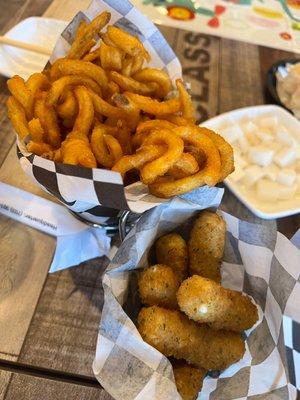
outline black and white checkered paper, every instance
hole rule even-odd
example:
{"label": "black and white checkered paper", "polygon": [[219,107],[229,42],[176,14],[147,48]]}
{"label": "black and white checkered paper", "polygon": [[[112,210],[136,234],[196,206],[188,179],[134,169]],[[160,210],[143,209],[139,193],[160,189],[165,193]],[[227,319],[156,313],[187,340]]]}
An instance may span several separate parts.
{"label": "black and white checkered paper", "polygon": [[[246,352],[242,360],[221,373],[219,377],[206,376],[198,400],[297,400],[300,392],[300,252],[285,236],[264,226],[247,223],[223,212],[221,212],[227,224],[226,247],[222,267],[222,286],[245,292],[253,298],[258,306],[260,317],[259,322],[250,330],[246,332]],[[93,366],[94,374],[106,390],[117,400],[175,400],[180,399],[175,387],[171,365],[163,355],[142,340],[134,324],[140,306],[138,298],[136,282],[137,270],[148,266],[147,261],[149,251],[156,238],[161,235],[175,230],[187,238],[194,218],[201,209],[218,205],[212,198],[210,204],[199,205],[177,199],[145,212],[122,244],[108,268],[103,279],[105,298],[98,339],[96,355]]]}
{"label": "black and white checkered paper", "polygon": [[[116,215],[115,210],[130,210],[137,213],[141,213],[164,201],[148,194],[148,187],[139,182],[124,188],[121,174],[103,169],[92,169],[57,163],[27,152],[23,143],[18,143],[18,155],[22,167],[28,175],[32,177],[42,188],[52,194],[74,212],[78,212],[88,219],[92,219],[102,223],[101,218],[107,219]],[[165,69],[173,80],[181,76],[181,66],[173,51],[157,28],[127,0],[93,0],[88,9],[77,14],[61,35],[50,58],[50,63],[65,55],[69,49],[80,21],[84,19],[89,21],[105,10],[110,11],[112,16],[110,23],[123,29],[139,37],[150,54],[152,59],[150,66]]]}

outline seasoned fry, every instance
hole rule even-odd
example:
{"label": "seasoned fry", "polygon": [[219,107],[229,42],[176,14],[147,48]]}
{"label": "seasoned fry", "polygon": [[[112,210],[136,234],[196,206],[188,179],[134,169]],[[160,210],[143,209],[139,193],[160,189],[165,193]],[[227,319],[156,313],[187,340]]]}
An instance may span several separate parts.
{"label": "seasoned fry", "polygon": [[116,71],[112,71],[110,74],[111,79],[116,83],[125,91],[131,91],[131,92],[143,95],[150,95],[154,94],[157,90],[158,87],[156,83],[147,83],[149,84],[142,83],[130,77],[124,76]]}
{"label": "seasoned fry", "polygon": [[61,136],[60,129],[58,124],[57,115],[53,107],[46,105],[46,99],[47,95],[46,92],[41,92],[39,96],[36,100],[34,106],[34,116],[39,119],[43,129],[45,133],[45,141],[49,144],[56,149],[60,146],[61,142]]}
{"label": "seasoned fry", "polygon": [[108,129],[105,125],[97,124],[92,131],[91,140],[91,146],[96,158],[98,163],[106,168],[110,168],[121,158],[123,154],[122,149],[118,141],[112,136],[107,133]]}
{"label": "seasoned fry", "polygon": [[25,111],[21,104],[12,96],[10,96],[7,101],[6,105],[8,110],[8,115],[13,126],[16,132],[20,137],[22,139],[24,139],[30,134],[26,117]]}
{"label": "seasoned fry", "polygon": [[118,107],[126,112],[125,119],[127,126],[133,130],[135,130],[140,118],[140,111],[138,107],[124,96],[119,94],[115,94],[112,98],[112,100],[116,105]]}
{"label": "seasoned fry", "polygon": [[122,68],[122,61],[124,56],[121,50],[115,47],[106,45],[103,41],[99,49],[99,54],[102,68],[106,70],[116,71],[120,71]]}
{"label": "seasoned fry", "polygon": [[179,234],[175,233],[171,233],[166,235],[162,236],[157,240],[155,244],[156,257],[158,264],[164,264],[170,266],[179,277],[181,282],[187,274],[188,260],[188,252],[187,245],[185,241]]}
{"label": "seasoned fry", "polygon": [[111,117],[123,120],[128,118],[128,112],[121,108],[115,107],[110,104],[104,100],[99,96],[93,92],[91,91],[90,90],[90,95],[92,99],[95,112],[102,116]]}
{"label": "seasoned fry", "polygon": [[29,90],[30,91],[30,95],[28,101],[26,113],[28,115],[29,119],[33,116],[34,110],[34,103],[38,92],[44,90],[48,90],[50,86],[50,83],[47,77],[44,73],[35,73],[30,76],[26,82],[26,86]]}
{"label": "seasoned fry", "polygon": [[252,303],[250,298],[242,293],[224,288],[214,281],[200,276],[194,275],[183,282],[180,287],[177,294],[178,303],[180,308],[189,318],[201,323],[206,323],[211,327],[215,329],[223,329],[238,332],[251,328],[258,321],[258,316],[257,307]]}
{"label": "seasoned fry", "polygon": [[28,122],[28,126],[30,133],[31,138],[33,142],[43,142],[44,140],[44,130],[41,125],[40,121],[38,118],[34,118]]}
{"label": "seasoned fry", "polygon": [[219,283],[221,279],[220,268],[221,261],[224,251],[226,227],[224,219],[216,213],[205,210],[201,212],[199,216],[194,223],[193,227],[190,234],[190,238],[188,243],[190,266],[190,270],[191,274],[196,274],[213,280]]}
{"label": "seasoned fry", "polygon": [[195,110],[192,101],[191,97],[184,86],[183,82],[180,78],[176,80],[176,84],[179,94],[179,98],[181,103],[182,111],[182,116],[183,118],[191,123],[195,123],[196,119],[195,118]]}
{"label": "seasoned fry", "polygon": [[94,118],[94,110],[93,103],[91,98],[90,93],[86,87],[82,86],[75,87],[74,93],[77,100],[79,111],[73,127],[72,133],[73,135],[78,133],[82,135],[88,136],[90,130],[92,126]]}
{"label": "seasoned fry", "polygon": [[146,61],[150,61],[150,56],[139,39],[118,28],[114,26],[108,26],[107,31],[108,38],[113,42],[115,46],[121,49],[126,53],[132,56],[132,57],[137,56],[142,56]]}
{"label": "seasoned fry", "polygon": [[[164,98],[170,92],[172,88],[172,84],[170,79],[166,72],[162,70],[160,70],[152,68],[144,68],[144,69],[137,72],[133,75],[133,78],[138,81],[145,83],[155,83],[158,85],[158,89],[156,91],[156,95],[160,98]],[[132,91],[131,89],[127,89],[128,91]]]}
{"label": "seasoned fry", "polygon": [[138,282],[139,292],[142,303],[146,305],[156,305],[168,308],[178,308],[176,296],[176,293],[180,285],[180,281],[179,278],[172,268],[166,265],[161,264],[157,264],[143,271],[140,275]]}
{"label": "seasoned fry", "polygon": [[155,306],[141,309],[138,318],[138,329],[144,341],[151,345],[167,357],[173,356],[177,359],[183,359],[196,366],[208,370],[222,370],[241,359],[245,351],[245,346],[240,335],[236,333],[219,330],[214,330],[205,325],[201,325],[196,323],[180,312],[175,310],[169,310]]}
{"label": "seasoned fry", "polygon": [[77,138],[69,134],[64,142],[62,142],[61,149],[61,155],[63,163],[68,164],[75,165],[79,165],[85,167],[92,168],[96,168],[97,164],[96,160],[91,150],[89,142],[87,138],[83,135]]}
{"label": "seasoned fry", "polygon": [[78,104],[76,98],[74,94],[70,89],[64,96],[63,101],[62,103],[57,105],[56,109],[59,116],[63,119],[68,119],[74,120],[78,113]]}
{"label": "seasoned fry", "polygon": [[171,130],[177,126],[167,121],[156,119],[154,120],[150,120],[142,122],[141,121],[137,127],[135,135],[133,137],[132,141],[135,147],[139,147],[143,142],[145,138],[149,135],[149,132],[155,129],[169,129]]}
{"label": "seasoned fry", "polygon": [[25,84],[24,79],[17,75],[16,75],[7,80],[7,85],[10,92],[23,108],[25,111],[27,119],[28,118],[32,118],[32,115],[29,115],[28,111],[29,107],[30,99],[31,94],[30,91]]}
{"label": "seasoned fry", "polygon": [[129,92],[125,92],[124,95],[135,104],[139,108],[145,112],[157,116],[162,116],[164,115],[178,112],[180,109],[180,101],[176,98],[160,102],[154,99],[149,98],[144,96]]}
{"label": "seasoned fry", "polygon": [[158,176],[163,176],[180,158],[183,152],[184,148],[184,144],[182,140],[178,137],[172,135],[169,131],[165,130],[158,131],[154,131],[144,140],[143,145],[165,145],[167,149],[164,154],[155,160],[152,161],[143,166],[140,171],[140,177],[142,182],[146,184],[153,183]]}
{"label": "seasoned fry", "polygon": [[119,159],[117,163],[112,167],[112,171],[119,172],[123,176],[129,171],[133,169],[138,169],[144,166],[148,162],[150,162],[158,158],[163,155],[164,151],[164,147],[162,146],[147,145],[137,150],[135,154],[130,155],[126,155]]}
{"label": "seasoned fry", "polygon": [[52,65],[50,73],[52,81],[54,81],[65,75],[76,75],[85,76],[95,81],[98,85],[104,89],[106,88],[108,83],[108,79],[105,71],[99,66],[92,63],[88,61],[78,60],[63,59],[59,59]]}
{"label": "seasoned fry", "polygon": [[48,152],[53,151],[53,147],[50,145],[46,143],[40,142],[30,141],[26,146],[26,147],[28,151],[40,156]]}
{"label": "seasoned fry", "polygon": [[83,23],[78,31],[74,41],[70,49],[67,57],[70,59],[79,59],[85,54],[86,50],[86,44],[90,42],[109,22],[111,17],[111,13],[105,11],[100,14],[89,24]]}
{"label": "seasoned fry", "polygon": [[234,161],[233,150],[231,146],[228,142],[226,142],[224,138],[211,130],[207,129],[208,128],[199,127],[200,131],[204,133],[206,135],[214,142],[218,149],[220,154],[222,167],[221,170],[221,175],[219,181],[219,182],[223,181],[228,175],[234,171]]}
{"label": "seasoned fry", "polygon": [[177,361],[172,363],[173,367],[174,376],[177,389],[183,400],[196,400],[197,397],[202,387],[204,378],[207,372],[205,369],[196,367],[188,364],[182,360],[183,361]]}
{"label": "seasoned fry", "polygon": [[197,161],[193,155],[188,153],[183,153],[178,161],[168,170],[168,174],[176,179],[178,179],[186,177],[194,174],[198,172],[199,170],[199,166]]}
{"label": "seasoned fry", "polygon": [[65,76],[53,82],[52,86],[47,95],[47,105],[51,106],[57,103],[63,94],[68,90],[74,86],[78,86],[79,85],[84,86],[91,89],[97,94],[101,96],[102,94],[101,89],[97,83],[92,79],[88,78],[83,75],[68,75],[70,76]]}

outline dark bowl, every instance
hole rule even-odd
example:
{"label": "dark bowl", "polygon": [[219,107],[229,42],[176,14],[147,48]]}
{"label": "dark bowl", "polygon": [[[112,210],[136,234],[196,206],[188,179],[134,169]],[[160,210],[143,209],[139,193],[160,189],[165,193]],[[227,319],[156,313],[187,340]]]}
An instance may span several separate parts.
{"label": "dark bowl", "polygon": [[300,62],[300,59],[286,59],[279,61],[271,66],[272,67],[268,70],[266,79],[267,81],[267,88],[269,92],[277,104],[279,104],[290,112],[292,111],[286,107],[286,106],[282,104],[277,93],[276,86],[277,81],[276,74],[279,69],[284,72],[285,69],[286,71],[286,64],[295,64]]}

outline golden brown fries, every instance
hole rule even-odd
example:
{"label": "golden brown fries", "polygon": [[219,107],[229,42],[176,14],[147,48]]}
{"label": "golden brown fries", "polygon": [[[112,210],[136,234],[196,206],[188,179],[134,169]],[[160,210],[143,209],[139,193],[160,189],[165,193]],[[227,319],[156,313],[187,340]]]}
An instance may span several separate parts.
{"label": "golden brown fries", "polygon": [[191,274],[196,274],[213,280],[219,283],[221,279],[220,266],[224,250],[225,240],[226,224],[222,217],[213,212],[212,212],[206,210],[201,212],[199,216],[194,223],[193,227],[190,234],[190,238],[188,243],[190,267]]}
{"label": "golden brown fries", "polygon": [[143,304],[148,305],[156,305],[164,307],[173,309],[178,308],[176,296],[177,291],[180,285],[180,279],[171,267],[162,264],[158,264],[146,269],[141,273],[138,281],[139,291],[140,297]]}
{"label": "golden brown fries", "polygon": [[221,370],[236,362],[242,358],[245,351],[245,346],[241,336],[237,333],[211,329],[206,325],[201,325],[191,320],[181,312],[174,310],[169,310],[155,306],[141,309],[138,318],[138,329],[144,341],[151,345],[167,357],[173,356],[177,359],[183,359],[195,366],[209,370]]}
{"label": "golden brown fries", "polygon": [[[11,96],[7,103],[8,113],[16,132],[32,152],[48,159],[79,166],[107,168],[122,173],[124,184],[133,182],[132,177],[148,185],[150,193],[158,197],[167,198],[188,192],[203,185],[213,186],[224,179],[234,169],[232,148],[223,138],[208,129],[195,126],[195,112],[190,95],[181,79],[172,82],[167,72],[161,69],[148,67],[151,57],[141,40],[118,27],[108,25],[111,17],[110,12],[104,11],[91,21],[84,20],[80,22],[73,42],[66,56],[55,61],[48,69],[34,74],[26,81],[17,75],[7,81]],[[105,126],[113,128],[109,132]]]}
{"label": "golden brown fries", "polygon": [[185,241],[179,234],[175,233],[171,233],[160,237],[155,243],[156,258],[158,263],[163,264],[170,266],[179,277],[181,282],[187,274],[188,260],[188,251],[187,246]]}
{"label": "golden brown fries", "polygon": [[172,363],[173,367],[174,376],[177,389],[183,400],[196,400],[198,394],[202,387],[204,378],[207,372],[205,369],[196,367],[188,364],[182,360],[180,361],[176,361]]}
{"label": "golden brown fries", "polygon": [[258,314],[256,305],[254,305],[249,297],[239,292],[224,288],[214,281],[195,275],[182,282],[177,294],[178,303],[180,308],[189,318],[201,323],[206,323],[214,329],[224,329],[239,332],[250,328],[258,321]]}

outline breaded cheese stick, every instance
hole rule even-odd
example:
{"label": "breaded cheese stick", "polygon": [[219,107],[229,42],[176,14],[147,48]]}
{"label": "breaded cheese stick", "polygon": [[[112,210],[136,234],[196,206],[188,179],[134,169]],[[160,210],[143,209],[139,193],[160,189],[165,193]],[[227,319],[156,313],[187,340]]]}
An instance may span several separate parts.
{"label": "breaded cheese stick", "polygon": [[182,281],[187,275],[188,259],[188,252],[187,245],[185,241],[179,234],[175,233],[171,233],[163,236],[158,239],[155,244],[156,256],[158,263],[168,265],[179,275]]}
{"label": "breaded cheese stick", "polygon": [[213,280],[217,282],[221,281],[220,267],[224,249],[225,241],[226,225],[224,219],[216,213],[206,210],[201,212],[199,216],[196,220],[191,231],[188,247],[189,259],[190,263],[189,266],[191,275],[196,274]]}
{"label": "breaded cheese stick", "polygon": [[162,264],[158,264],[146,269],[140,274],[138,282],[139,292],[142,303],[146,305],[159,305],[168,308],[178,308],[176,294],[180,285],[180,280],[178,276],[171,267]]}
{"label": "breaded cheese stick", "polygon": [[195,275],[182,282],[177,294],[177,298],[180,309],[190,318],[197,322],[210,324],[208,325],[215,329],[223,329],[238,332],[248,329],[254,325],[258,319],[258,313],[256,305],[252,303],[250,297],[236,291],[224,288],[214,281]]}
{"label": "breaded cheese stick", "polygon": [[182,360],[181,361],[177,361],[173,363],[173,369],[175,381],[177,389],[183,400],[195,400],[202,387],[204,378],[207,372],[205,369],[196,367],[188,364]]}
{"label": "breaded cheese stick", "polygon": [[185,314],[175,310],[169,310],[155,306],[141,309],[138,318],[138,329],[144,341],[151,345],[163,354],[168,357],[172,356],[177,359],[184,359],[189,363],[207,370],[221,370],[236,362],[242,358],[245,351],[245,346],[241,336],[237,333],[211,329],[206,325],[201,325],[189,319]]}

